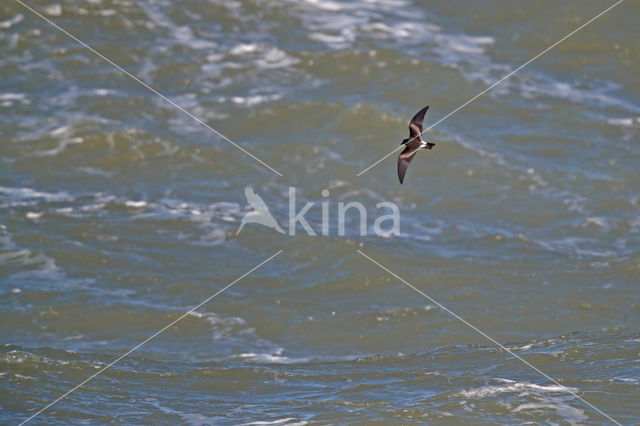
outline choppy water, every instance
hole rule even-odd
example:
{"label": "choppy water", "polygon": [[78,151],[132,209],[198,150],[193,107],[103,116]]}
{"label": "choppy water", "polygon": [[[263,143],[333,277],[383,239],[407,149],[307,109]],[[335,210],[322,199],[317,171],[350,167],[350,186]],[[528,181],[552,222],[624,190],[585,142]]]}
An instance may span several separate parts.
{"label": "choppy water", "polygon": [[[623,424],[640,418],[640,137],[640,3],[628,0],[426,134],[438,146],[414,159],[403,187],[396,182],[395,154],[361,176],[355,174],[392,150],[406,135],[408,117],[429,103],[428,126],[610,5],[607,1],[465,2],[284,0],[192,1],[30,1],[31,6],[281,172],[281,178],[135,82],[14,1],[0,3],[0,422],[17,424],[279,250],[281,254],[40,415],[33,422],[238,424],[281,424],[366,422],[607,423],[607,419],[572,395],[568,388]],[[297,186],[297,203],[315,202],[308,219],[319,234],[321,202],[326,201],[333,215],[339,202],[360,201],[370,207],[369,232],[380,201],[394,201],[401,209],[401,235],[390,238],[358,235],[357,220],[348,221],[344,237],[332,221],[328,236],[284,235],[251,223],[235,236],[242,217],[249,211],[243,191],[249,184],[261,195],[285,230],[288,216],[288,186]],[[558,381],[562,387],[537,373],[356,252],[358,248]]]}

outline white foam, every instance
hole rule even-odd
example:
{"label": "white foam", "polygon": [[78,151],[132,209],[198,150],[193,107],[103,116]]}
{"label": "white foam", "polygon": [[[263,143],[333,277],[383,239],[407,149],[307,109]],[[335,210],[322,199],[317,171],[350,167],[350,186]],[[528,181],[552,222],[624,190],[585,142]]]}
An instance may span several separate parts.
{"label": "white foam", "polygon": [[106,96],[115,92],[112,91],[107,89],[95,89],[94,91],[93,89],[93,94],[97,95],[98,96]]}
{"label": "white foam", "polygon": [[467,54],[483,54],[485,51],[485,46],[494,43],[494,38],[486,36],[476,37],[461,35],[455,36],[449,35],[441,39],[447,41],[449,48],[455,51]]}
{"label": "white foam", "polygon": [[316,32],[309,34],[309,39],[317,41],[322,42],[334,48],[342,48],[347,46],[349,42],[353,41],[355,37],[353,33],[345,30],[339,35],[333,35],[324,33]]}
{"label": "white foam", "polygon": [[98,15],[103,16],[114,16],[118,13],[114,10],[112,9],[106,9],[104,10],[98,10],[97,13]]}
{"label": "white foam", "polygon": [[290,364],[307,362],[310,359],[306,358],[292,358],[280,355],[278,352],[282,353],[281,349],[274,354],[266,353],[242,353],[236,356],[237,357],[249,362],[263,363],[284,364]]}
{"label": "white foam", "polygon": [[240,55],[257,51],[260,47],[256,44],[240,44],[230,49],[230,53],[234,55]]}
{"label": "white foam", "polygon": [[584,221],[583,226],[585,226],[586,227],[590,225],[594,225],[606,231],[608,231],[610,228],[607,222],[607,219],[603,217],[589,217]]}
{"label": "white foam", "polygon": [[61,126],[61,127],[54,129],[51,133],[52,136],[59,136],[68,132],[68,130],[72,127],[70,126]]}
{"label": "white foam", "polygon": [[272,48],[267,49],[262,57],[256,60],[256,64],[261,68],[273,68],[288,67],[295,64],[299,62],[299,60],[288,55],[282,50],[274,47],[270,47]]}
{"label": "white foam", "polygon": [[335,12],[343,10],[344,6],[339,3],[331,1],[325,0],[302,0],[306,3],[314,6],[320,9]]}
{"label": "white foam", "polygon": [[510,411],[516,413],[527,410],[538,410],[544,413],[551,409],[553,409],[566,420],[573,425],[583,424],[588,418],[584,410],[573,407],[566,403],[555,400],[550,400],[540,403],[527,403],[521,404]]}
{"label": "white foam", "polygon": [[0,186],[0,193],[4,193],[10,198],[14,200],[27,200],[40,199],[48,202],[51,201],[59,201],[70,200],[73,198],[68,193],[64,192],[52,193],[37,191],[31,188],[21,187],[23,188],[13,188]]}
{"label": "white foam", "polygon": [[4,21],[0,21],[0,29],[7,29],[20,22],[24,19],[24,15],[22,14],[18,14],[13,17],[9,19]]}
{"label": "white foam", "polygon": [[626,118],[608,119],[607,121],[609,124],[626,127],[632,127],[635,125],[640,125],[640,117],[628,117],[630,118]]}
{"label": "white foam", "polygon": [[297,426],[301,426],[309,423],[305,421],[300,421],[294,418],[284,418],[272,421],[259,421],[247,423],[243,423],[242,425],[278,425]]}
{"label": "white foam", "polygon": [[273,95],[257,95],[245,97],[236,96],[231,98],[231,101],[236,104],[250,106],[254,106],[266,102],[278,100],[282,98],[283,95],[275,94]]}
{"label": "white foam", "polygon": [[12,101],[16,100],[23,101],[27,99],[26,95],[21,93],[2,93],[4,94],[0,94],[0,101]]}
{"label": "white foam", "polygon": [[146,206],[148,202],[144,201],[126,201],[125,205],[128,207],[135,208],[142,208]]}
{"label": "white foam", "polygon": [[478,399],[497,394],[511,392],[517,392],[521,393],[531,391],[542,393],[568,393],[575,392],[578,390],[557,385],[539,385],[531,383],[521,382],[517,382],[506,379],[496,379],[507,383],[503,385],[495,385],[485,386],[477,388],[473,388],[459,392],[460,395],[466,398],[474,398]]}
{"label": "white foam", "polygon": [[101,169],[90,167],[79,167],[77,170],[84,173],[88,175],[97,176],[108,178],[112,177],[114,173],[113,172],[109,172]]}
{"label": "white foam", "polygon": [[61,16],[62,14],[62,9],[61,5],[57,4],[56,4],[45,7],[43,10],[45,13],[51,16]]}
{"label": "white foam", "polygon": [[300,61],[299,60],[286,54],[283,50],[273,46],[267,46],[255,44],[251,44],[241,44],[237,45],[230,50],[230,54],[237,56],[242,56],[247,55],[256,56],[255,63],[260,69],[268,69],[292,66]]}
{"label": "white foam", "polygon": [[[54,148],[47,150],[37,152],[33,154],[34,157],[38,157],[55,156],[66,150],[69,145],[80,144],[84,141],[82,137],[75,137],[66,139],[60,141],[59,145]],[[58,135],[59,135],[67,131],[68,128],[63,127],[55,130],[58,131]]]}

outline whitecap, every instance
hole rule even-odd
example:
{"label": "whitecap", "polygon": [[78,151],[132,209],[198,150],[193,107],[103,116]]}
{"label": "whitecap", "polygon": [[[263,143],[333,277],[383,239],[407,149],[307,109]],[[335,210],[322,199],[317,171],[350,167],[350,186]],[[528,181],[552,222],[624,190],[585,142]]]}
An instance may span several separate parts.
{"label": "whitecap", "polygon": [[263,56],[263,57],[256,60],[256,64],[261,68],[274,68],[287,67],[295,64],[299,62],[299,60],[288,55],[282,50],[274,47],[267,49]]}
{"label": "whitecap", "polygon": [[300,421],[294,418],[282,418],[284,419],[279,419],[272,421],[259,421],[247,423],[243,423],[242,425],[275,425],[298,426],[303,426],[309,423],[306,421]]}
{"label": "whitecap", "polygon": [[342,48],[347,46],[349,42],[353,41],[355,38],[351,32],[345,30],[339,35],[333,35],[324,33],[316,32],[311,33],[308,37],[312,40],[322,42],[328,45],[333,48]]}
{"label": "whitecap", "polygon": [[257,51],[260,47],[256,44],[239,44],[231,49],[229,52],[233,55],[240,55]]}
{"label": "whitecap", "polygon": [[115,92],[108,89],[95,89],[91,92],[94,94],[98,96],[107,96],[107,95],[115,93]]}
{"label": "whitecap", "polygon": [[77,170],[88,175],[94,176],[98,176],[108,178],[112,177],[114,173],[106,171],[101,169],[90,167],[79,167]]}
{"label": "whitecap", "polygon": [[321,9],[334,12],[341,11],[344,6],[339,3],[335,2],[326,0],[302,0],[306,3],[314,6]]}
{"label": "whitecap", "polygon": [[493,37],[483,36],[473,36],[461,35],[453,36],[449,35],[442,39],[448,41],[448,47],[455,51],[468,54],[483,54],[485,50],[484,46],[495,43]]}
{"label": "whitecap", "polygon": [[21,22],[24,18],[24,14],[18,14],[13,17],[9,19],[4,21],[0,21],[0,29],[6,29],[10,28],[14,25]]}
{"label": "whitecap", "polygon": [[2,93],[4,94],[0,94],[0,101],[9,101],[18,100],[22,101],[27,99],[26,95],[21,93]]}
{"label": "whitecap", "polygon": [[55,5],[50,5],[44,8],[43,11],[47,14],[51,16],[61,16],[62,14],[62,9],[61,5],[57,4],[53,4]]}
{"label": "whitecap", "polygon": [[557,411],[559,415],[573,425],[583,424],[588,418],[584,410],[572,406],[566,403],[555,400],[548,400],[541,403],[527,403],[521,404],[511,410],[512,412],[517,413],[526,410],[539,410],[543,412],[547,412],[550,409]]}
{"label": "whitecap", "polygon": [[10,107],[18,102],[24,105],[30,104],[30,100],[24,94],[18,93],[5,93],[0,95],[0,106],[5,107]]}
{"label": "whitecap", "polygon": [[242,353],[233,357],[240,358],[248,362],[262,363],[279,364],[291,364],[308,362],[310,360],[307,358],[292,358],[285,356],[281,355],[282,351],[281,349],[273,353]]}
{"label": "whitecap", "polygon": [[142,208],[146,206],[148,202],[140,200],[142,201],[126,201],[125,204],[127,207],[136,208]]}
{"label": "whitecap", "polygon": [[506,383],[502,385],[491,385],[460,391],[459,395],[465,398],[474,398],[479,399],[501,393],[514,392],[525,393],[529,391],[534,391],[538,393],[568,393],[575,392],[578,390],[558,385],[540,385],[524,382],[517,382],[507,379],[495,379]]}
{"label": "whitecap", "polygon": [[236,96],[231,98],[231,101],[236,104],[249,106],[253,106],[267,102],[271,101],[275,101],[281,99],[283,95],[277,94],[271,95],[257,95],[244,97]]}
{"label": "whitecap", "polygon": [[[73,138],[65,139],[61,141],[57,146],[51,149],[36,152],[31,156],[38,157],[55,156],[66,150],[69,145],[78,144],[83,143],[84,139],[81,137],[75,137]],[[60,132],[59,134],[64,133],[68,128],[60,128],[56,130]]]}
{"label": "whitecap", "polygon": [[603,217],[589,217],[583,222],[582,227],[587,227],[591,225],[594,225],[606,231],[608,231],[610,228],[607,222],[607,219]]}
{"label": "whitecap", "polygon": [[49,202],[70,200],[73,198],[66,192],[60,192],[54,193],[38,191],[31,188],[22,187],[14,188],[0,186],[0,195],[4,194],[14,201],[33,200],[41,200]]}
{"label": "whitecap", "polygon": [[58,136],[67,133],[71,126],[62,126],[60,127],[55,129],[51,131],[51,136]]}
{"label": "whitecap", "polygon": [[627,118],[623,118],[609,119],[607,121],[609,124],[626,127],[632,127],[635,125],[640,125],[640,117],[631,117]]}

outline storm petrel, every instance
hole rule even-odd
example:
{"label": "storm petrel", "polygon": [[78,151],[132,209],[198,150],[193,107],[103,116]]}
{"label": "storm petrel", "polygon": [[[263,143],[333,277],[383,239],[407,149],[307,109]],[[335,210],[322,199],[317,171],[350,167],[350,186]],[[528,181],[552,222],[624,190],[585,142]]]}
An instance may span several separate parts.
{"label": "storm petrel", "polygon": [[405,145],[404,149],[400,154],[398,158],[397,167],[398,175],[400,183],[402,184],[409,164],[419,149],[424,148],[430,150],[436,144],[423,141],[422,136],[423,129],[422,125],[424,118],[429,106],[426,107],[417,112],[410,122],[409,127],[410,134],[408,138],[404,139],[401,144]]}

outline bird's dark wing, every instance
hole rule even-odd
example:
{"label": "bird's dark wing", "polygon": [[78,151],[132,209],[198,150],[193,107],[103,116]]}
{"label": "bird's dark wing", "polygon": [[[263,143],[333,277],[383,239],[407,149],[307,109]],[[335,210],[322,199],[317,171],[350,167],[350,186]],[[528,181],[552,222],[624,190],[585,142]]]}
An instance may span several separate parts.
{"label": "bird's dark wing", "polygon": [[410,137],[415,139],[420,140],[423,129],[422,124],[424,120],[424,117],[430,106],[426,106],[426,107],[417,112],[410,122],[409,127],[410,133]]}
{"label": "bird's dark wing", "polygon": [[[400,154],[398,158],[397,167],[399,180],[402,185],[407,170],[409,165],[409,164],[419,149],[419,143],[417,147],[413,147],[408,144],[405,148]],[[411,144],[414,142],[410,142]]]}

